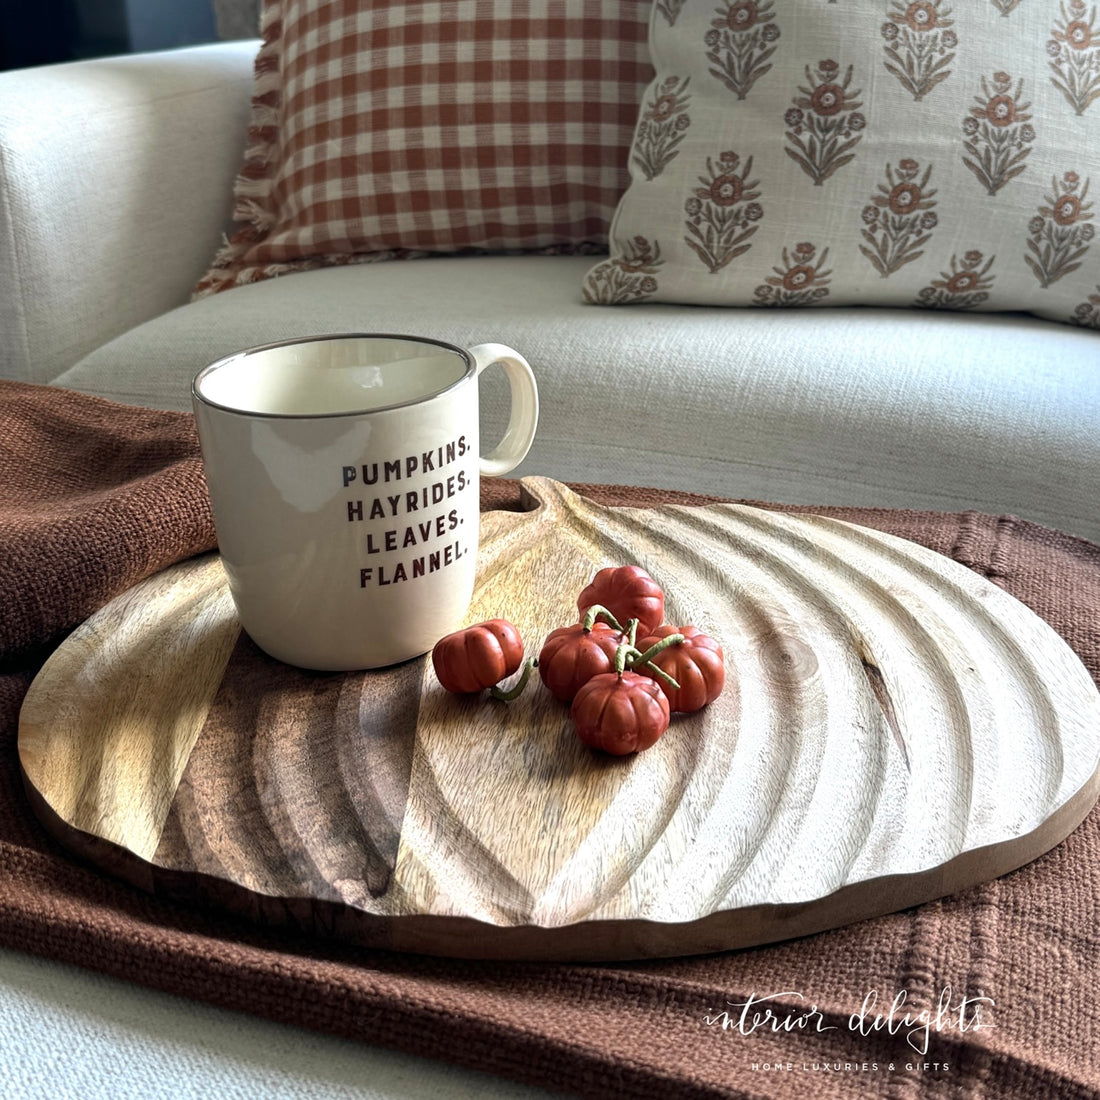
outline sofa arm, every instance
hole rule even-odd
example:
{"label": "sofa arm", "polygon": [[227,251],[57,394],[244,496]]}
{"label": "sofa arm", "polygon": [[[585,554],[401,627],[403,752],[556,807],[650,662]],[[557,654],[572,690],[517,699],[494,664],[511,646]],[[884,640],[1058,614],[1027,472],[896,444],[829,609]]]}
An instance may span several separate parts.
{"label": "sofa arm", "polygon": [[0,377],[37,382],[49,381],[84,355],[124,331],[186,301],[192,287],[209,264],[231,219],[232,185],[244,157],[256,40],[61,64],[0,73]]}

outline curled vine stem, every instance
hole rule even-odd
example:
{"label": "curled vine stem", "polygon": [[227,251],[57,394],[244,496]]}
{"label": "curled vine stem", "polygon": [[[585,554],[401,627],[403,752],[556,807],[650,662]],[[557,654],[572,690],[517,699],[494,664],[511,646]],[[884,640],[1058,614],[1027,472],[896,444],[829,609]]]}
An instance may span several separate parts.
{"label": "curled vine stem", "polygon": [[590,632],[598,619],[602,618],[615,630],[621,634],[626,634],[627,631],[610,611],[601,605],[595,604],[586,609],[582,622],[584,633]]}
{"label": "curled vine stem", "polygon": [[[685,639],[683,634],[673,634],[661,639],[643,653],[633,644],[633,633],[630,641],[621,644],[616,651],[615,672],[621,677],[624,671],[635,668],[641,664],[647,664],[655,677],[675,689],[679,689],[680,685],[676,680],[653,662],[652,658],[670,646],[681,644]],[[636,620],[631,620],[636,630]]]}
{"label": "curled vine stem", "polygon": [[654,674],[673,688],[678,690],[680,686],[678,682],[653,662],[653,658],[665,649],[684,642],[686,637],[682,634],[676,632],[661,639],[643,653],[634,648],[631,658],[631,666],[648,665]]}
{"label": "curled vine stem", "polygon": [[511,688],[505,690],[498,684],[493,686],[490,690],[491,697],[503,702],[509,702],[517,698],[524,690],[530,678],[532,669],[537,665],[537,659],[527,657],[517,680]]}

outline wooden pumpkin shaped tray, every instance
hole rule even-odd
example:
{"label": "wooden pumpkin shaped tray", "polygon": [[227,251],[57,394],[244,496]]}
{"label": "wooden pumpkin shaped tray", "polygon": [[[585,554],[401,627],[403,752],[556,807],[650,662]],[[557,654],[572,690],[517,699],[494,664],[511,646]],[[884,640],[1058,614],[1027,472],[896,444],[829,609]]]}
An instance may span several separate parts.
{"label": "wooden pumpkin shaped tray", "polygon": [[668,623],[693,623],[722,642],[727,662],[726,690],[703,712],[674,716],[670,731],[650,750],[622,759],[592,752],[574,736],[567,709],[536,682],[512,703],[450,695],[439,686],[428,657],[374,672],[326,674],[296,670],[266,657],[241,633],[217,554],[182,563],[133,588],[89,619],[51,656],[26,697],[19,730],[19,758],[35,812],[70,850],[162,896],[226,909],[254,920],[373,946],[461,957],[609,960],[709,952],[775,941],[902,909],[1007,873],[1055,846],[1081,822],[1100,792],[1100,694],[1074,653],[1040,618],[1002,590],[953,561],[905,540],[835,520],[732,505],[630,509],[601,507],[546,479],[527,479],[530,511],[484,513],[477,585],[468,621],[504,616],[516,623],[533,654],[552,628],[575,621],[574,599],[598,567],[636,562],[666,590]]}

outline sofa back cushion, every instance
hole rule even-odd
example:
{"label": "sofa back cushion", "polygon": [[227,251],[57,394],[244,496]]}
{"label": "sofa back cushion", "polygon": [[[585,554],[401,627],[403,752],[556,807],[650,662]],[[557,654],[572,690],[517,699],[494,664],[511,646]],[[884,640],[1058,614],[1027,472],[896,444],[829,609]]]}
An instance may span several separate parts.
{"label": "sofa back cushion", "polygon": [[469,251],[606,249],[609,221],[628,181],[627,158],[641,95],[653,74],[646,45],[648,0],[265,0],[248,150],[235,192],[238,229],[199,285],[200,295],[291,270],[362,260]]}
{"label": "sofa back cushion", "polygon": [[657,73],[645,96],[630,156],[632,180],[613,221],[611,256],[588,272],[583,293],[591,302],[665,301],[742,306],[881,305],[976,310],[1021,310],[1093,327],[1100,324],[1100,245],[1094,241],[1094,198],[1100,183],[1100,15],[1082,0],[889,0],[873,5],[857,0],[655,0],[649,45]]}

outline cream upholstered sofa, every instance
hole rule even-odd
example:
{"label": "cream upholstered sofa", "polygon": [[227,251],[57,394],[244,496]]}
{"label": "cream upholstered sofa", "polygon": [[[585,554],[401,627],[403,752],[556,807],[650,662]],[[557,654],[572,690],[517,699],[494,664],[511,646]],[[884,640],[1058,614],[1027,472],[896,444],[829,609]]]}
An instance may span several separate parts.
{"label": "cream upholstered sofa", "polygon": [[[584,304],[581,287],[592,256],[492,255],[433,258],[336,267],[281,276],[191,301],[191,292],[229,226],[232,188],[245,138],[257,43],[246,40],[161,54],[97,60],[0,75],[0,372],[10,378],[61,385],[125,402],[188,409],[190,377],[208,361],[239,348],[307,333],[373,331],[423,334],[462,344],[489,340],[510,344],[528,357],[539,379],[543,411],[537,440],[521,470],[565,480],[640,484],[810,505],[835,503],[1012,513],[1089,538],[1100,538],[1095,479],[1100,466],[1100,338],[1096,332],[1020,314],[970,314],[856,307],[779,311],[646,303],[612,307]],[[498,430],[504,391],[485,380],[484,432]]]}

